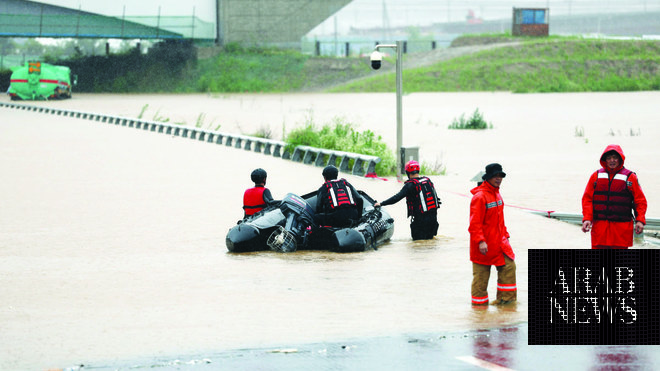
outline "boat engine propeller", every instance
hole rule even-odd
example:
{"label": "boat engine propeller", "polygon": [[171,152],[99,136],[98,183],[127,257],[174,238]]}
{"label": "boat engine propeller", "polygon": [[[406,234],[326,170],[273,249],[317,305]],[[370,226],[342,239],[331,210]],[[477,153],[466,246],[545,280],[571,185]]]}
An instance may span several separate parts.
{"label": "boat engine propeller", "polygon": [[267,244],[271,250],[282,252],[293,252],[297,250],[298,242],[297,236],[304,236],[303,231],[313,223],[314,212],[306,201],[302,198],[289,192],[280,204],[280,209],[286,217],[286,222],[284,227],[279,227],[268,236]]}

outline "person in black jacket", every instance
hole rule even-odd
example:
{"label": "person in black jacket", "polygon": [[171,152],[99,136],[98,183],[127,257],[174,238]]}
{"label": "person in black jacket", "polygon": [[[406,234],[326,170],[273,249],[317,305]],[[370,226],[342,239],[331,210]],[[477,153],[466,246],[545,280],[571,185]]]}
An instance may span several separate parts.
{"label": "person in black jacket", "polygon": [[411,218],[410,229],[411,227],[411,236],[413,240],[433,239],[437,232],[439,225],[437,221],[437,210],[441,203],[436,193],[434,185],[428,177],[419,176],[420,167],[418,162],[414,161],[409,161],[405,167],[408,178],[401,190],[398,193],[384,201],[375,203],[373,207],[377,207],[394,204],[405,197],[408,210],[407,216]]}
{"label": "person in black jacket", "polygon": [[338,179],[338,170],[334,165],[329,165],[323,169],[324,184],[317,190],[315,222],[321,226],[340,227],[349,227],[360,220],[363,203],[363,199],[356,190],[349,182],[342,178]]}

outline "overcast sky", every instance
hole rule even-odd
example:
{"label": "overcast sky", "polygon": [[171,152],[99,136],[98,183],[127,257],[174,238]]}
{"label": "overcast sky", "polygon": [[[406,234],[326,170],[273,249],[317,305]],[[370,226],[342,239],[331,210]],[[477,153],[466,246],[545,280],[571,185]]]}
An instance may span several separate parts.
{"label": "overcast sky", "polygon": [[[429,25],[435,23],[464,21],[470,10],[477,17],[489,20],[511,18],[512,7],[549,7],[551,15],[609,12],[660,10],[660,0],[353,0],[352,2],[313,30],[310,34],[329,34],[334,32],[336,24],[338,33],[344,34],[352,27],[362,28],[388,26],[392,27]],[[112,16],[121,16],[124,11],[127,16],[155,16],[159,14],[166,16],[188,16],[194,14],[204,21],[215,22],[215,12],[216,0],[33,0],[39,2],[92,12]]]}

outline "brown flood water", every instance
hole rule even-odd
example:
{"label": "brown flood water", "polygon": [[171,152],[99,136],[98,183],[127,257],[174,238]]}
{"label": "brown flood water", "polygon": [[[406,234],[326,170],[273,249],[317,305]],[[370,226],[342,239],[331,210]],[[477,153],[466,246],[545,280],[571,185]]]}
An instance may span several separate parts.
{"label": "brown flood water", "polygon": [[[476,311],[470,307],[471,266],[468,257],[468,218],[470,179],[489,162],[501,162],[507,174],[501,192],[507,204],[526,208],[580,213],[580,197],[590,173],[598,167],[598,157],[607,144],[619,143],[628,157],[626,165],[638,173],[649,203],[648,217],[659,217],[657,198],[660,183],[657,104],[660,93],[645,93],[515,95],[506,93],[414,94],[404,96],[404,146],[419,146],[422,161],[445,163],[448,175],[432,177],[442,200],[439,235],[434,241],[411,242],[404,203],[386,207],[396,220],[394,240],[375,251],[350,255],[319,252],[231,254],[225,249],[225,233],[241,217],[241,197],[254,167],[268,169],[268,185],[276,199],[290,192],[303,194],[320,186],[321,169],[238,149],[90,121],[0,108],[0,279],[0,369],[41,369],[99,360],[114,360],[260,346],[269,346],[417,332],[436,332],[494,327],[527,321],[527,250],[535,248],[589,248],[589,238],[578,227],[533,215],[511,206],[505,212],[518,267],[519,304],[513,308]],[[276,139],[311,115],[319,125],[339,117],[380,134],[393,149],[396,140],[394,94],[207,95],[79,95],[68,101],[26,103],[136,117],[147,103],[144,119],[160,116],[191,125],[204,113],[203,126],[228,132],[250,134],[267,127]],[[401,183],[343,175],[358,188],[381,200],[399,191]],[[480,132],[447,130],[452,119],[479,109],[496,128]],[[494,298],[496,273],[492,273],[489,294]],[[584,136],[576,136],[576,129],[584,129]],[[652,247],[640,241],[635,247]]]}

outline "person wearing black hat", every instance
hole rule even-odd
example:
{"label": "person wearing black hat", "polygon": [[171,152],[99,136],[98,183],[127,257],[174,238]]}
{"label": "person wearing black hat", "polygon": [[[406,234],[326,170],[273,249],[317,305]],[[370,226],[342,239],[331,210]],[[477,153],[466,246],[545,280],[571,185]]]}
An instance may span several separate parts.
{"label": "person wearing black hat", "polygon": [[502,181],[506,174],[499,163],[493,163],[486,166],[485,173],[482,177],[483,182],[470,191],[473,195],[470,205],[469,231],[470,235],[470,259],[473,264],[473,278],[471,290],[472,304],[477,305],[488,304],[488,294],[487,289],[491,268],[494,264],[498,272],[497,291],[496,300],[491,304],[507,304],[516,301],[517,297],[515,255],[509,242],[509,234],[505,225],[503,212],[504,204],[499,191]]}
{"label": "person wearing black hat", "polygon": [[264,169],[258,168],[251,172],[251,180],[255,183],[254,187],[247,189],[244,193],[243,201],[244,217],[245,218],[254,214],[260,211],[267,206],[270,201],[274,201],[269,189],[265,188],[267,173]]}
{"label": "person wearing black hat", "polygon": [[441,203],[435,189],[434,185],[428,177],[420,176],[420,166],[417,161],[411,160],[405,165],[405,169],[408,179],[398,193],[381,202],[377,202],[373,205],[377,207],[395,204],[405,197],[408,211],[407,216],[411,218],[410,225],[412,240],[424,240],[433,239],[437,232],[439,225],[437,219],[437,212]]}
{"label": "person wearing black hat", "polygon": [[338,169],[332,165],[328,165],[323,170],[324,183],[317,191],[315,222],[322,226],[337,227],[349,227],[360,220],[363,203],[363,199],[356,190],[349,182],[342,178],[338,180]]}

